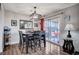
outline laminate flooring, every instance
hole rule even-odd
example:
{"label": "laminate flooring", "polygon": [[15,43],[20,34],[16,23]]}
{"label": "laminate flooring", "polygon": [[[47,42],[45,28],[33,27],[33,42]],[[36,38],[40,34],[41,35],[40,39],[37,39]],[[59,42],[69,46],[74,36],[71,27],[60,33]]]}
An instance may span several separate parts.
{"label": "laminate flooring", "polygon": [[42,46],[41,51],[39,47],[36,48],[36,53],[33,48],[32,50],[29,46],[28,53],[29,54],[26,54],[25,47],[21,53],[21,50],[19,48],[18,44],[11,45],[7,47],[6,48],[4,52],[0,54],[2,55],[68,55],[68,54],[62,51],[60,47],[60,46],[53,44],[49,42],[46,42],[46,47],[44,48],[42,43]]}

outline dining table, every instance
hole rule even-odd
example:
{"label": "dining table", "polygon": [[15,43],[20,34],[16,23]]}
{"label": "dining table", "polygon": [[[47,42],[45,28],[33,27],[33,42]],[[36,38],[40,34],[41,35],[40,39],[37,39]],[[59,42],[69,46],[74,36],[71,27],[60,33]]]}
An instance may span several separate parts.
{"label": "dining table", "polygon": [[[28,53],[29,41],[29,37],[33,35],[35,33],[33,32],[27,32],[22,34],[27,38],[25,38],[26,48],[26,55]],[[46,47],[45,33],[43,31],[41,34],[39,33],[37,34],[43,35],[44,35],[43,38],[44,43],[44,47]],[[42,39],[42,37],[38,38],[41,39]]]}

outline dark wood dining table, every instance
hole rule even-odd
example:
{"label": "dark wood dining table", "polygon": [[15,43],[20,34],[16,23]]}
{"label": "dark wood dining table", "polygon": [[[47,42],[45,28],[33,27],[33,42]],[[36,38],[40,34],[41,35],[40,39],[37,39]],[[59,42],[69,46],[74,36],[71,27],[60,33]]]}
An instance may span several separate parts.
{"label": "dark wood dining table", "polygon": [[[26,46],[26,55],[28,53],[29,41],[29,35],[33,35],[35,33],[31,32],[26,32],[28,33],[23,33],[23,35],[27,37],[25,38]],[[46,47],[46,43],[45,36],[44,37],[44,47]],[[44,34],[43,32],[42,34]]]}

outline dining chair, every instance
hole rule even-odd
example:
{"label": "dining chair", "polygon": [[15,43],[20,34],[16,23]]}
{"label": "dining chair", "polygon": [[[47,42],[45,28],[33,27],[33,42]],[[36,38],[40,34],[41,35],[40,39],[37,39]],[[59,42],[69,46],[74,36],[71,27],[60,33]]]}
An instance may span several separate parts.
{"label": "dining chair", "polygon": [[26,36],[23,35],[22,31],[19,31],[20,40],[19,45],[19,47],[21,51],[22,53],[24,48]]}
{"label": "dining chair", "polygon": [[28,36],[28,43],[30,47],[31,45],[31,49],[33,49],[34,40],[33,37],[33,33],[30,33]]}
{"label": "dining chair", "polygon": [[19,37],[20,39],[19,44],[19,48],[21,48],[23,41],[22,35],[22,31],[19,31]]}
{"label": "dining chair", "polygon": [[45,33],[46,32],[42,31],[40,33],[40,38],[43,42],[44,43],[44,47],[46,47],[46,44]]}
{"label": "dining chair", "polygon": [[33,38],[34,36],[34,49],[36,52],[36,47],[39,46],[41,50],[41,42],[39,33],[41,32],[37,31],[34,31]]}

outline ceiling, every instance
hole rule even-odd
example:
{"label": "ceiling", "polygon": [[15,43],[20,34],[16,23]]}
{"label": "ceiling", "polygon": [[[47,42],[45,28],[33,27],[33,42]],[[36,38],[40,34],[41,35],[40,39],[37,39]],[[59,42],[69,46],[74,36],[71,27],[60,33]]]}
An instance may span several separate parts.
{"label": "ceiling", "polygon": [[34,9],[33,7],[36,6],[38,8],[36,10],[38,14],[45,15],[49,14],[49,13],[63,9],[71,6],[77,4],[75,3],[3,3],[5,11],[6,10],[7,10],[18,13],[29,15],[32,13],[33,13]]}

